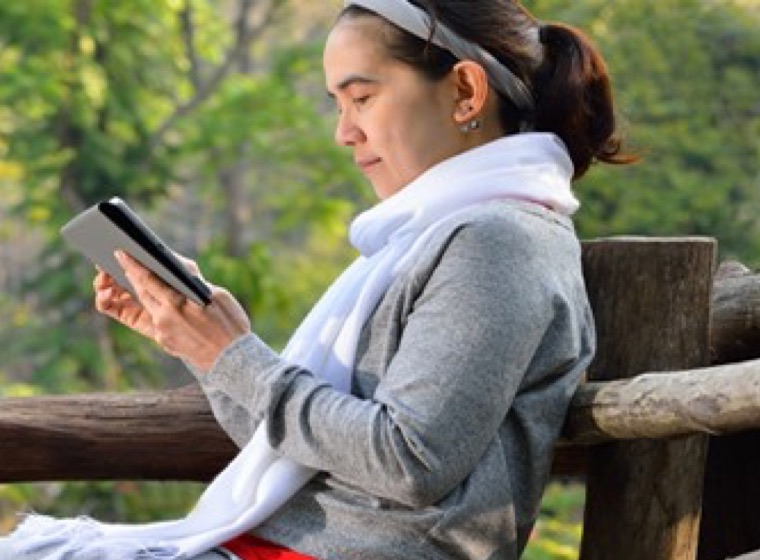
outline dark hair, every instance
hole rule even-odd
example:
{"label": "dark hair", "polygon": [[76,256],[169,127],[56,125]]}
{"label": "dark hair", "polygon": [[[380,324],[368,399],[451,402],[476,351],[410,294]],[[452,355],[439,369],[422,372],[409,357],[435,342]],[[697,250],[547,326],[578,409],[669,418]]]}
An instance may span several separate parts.
{"label": "dark hair", "polygon": [[[575,168],[574,179],[583,176],[594,161],[616,164],[632,163],[639,158],[622,152],[622,138],[618,129],[610,78],[604,59],[589,39],[578,29],[559,23],[540,24],[519,2],[488,0],[412,0],[414,4],[428,13],[434,25],[441,22],[464,38],[479,45],[494,56],[524,82],[534,94],[535,109],[528,111],[521,109],[506,96],[499,94],[499,113],[501,125],[507,134],[513,134],[526,127],[539,132],[552,132],[558,135],[566,144]],[[428,41],[424,41],[388,23],[385,39],[388,51],[392,57],[408,64],[432,80],[440,80],[449,73],[457,61],[454,55]],[[377,16],[370,11],[350,5],[342,12],[341,17]]]}

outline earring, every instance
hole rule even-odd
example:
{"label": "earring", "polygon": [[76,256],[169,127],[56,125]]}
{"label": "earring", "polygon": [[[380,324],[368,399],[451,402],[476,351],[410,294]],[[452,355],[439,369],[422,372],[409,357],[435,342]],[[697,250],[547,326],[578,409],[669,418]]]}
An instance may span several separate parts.
{"label": "earring", "polygon": [[461,125],[460,129],[463,133],[467,133],[474,130],[478,129],[480,126],[480,121],[477,119],[473,119],[468,122]]}

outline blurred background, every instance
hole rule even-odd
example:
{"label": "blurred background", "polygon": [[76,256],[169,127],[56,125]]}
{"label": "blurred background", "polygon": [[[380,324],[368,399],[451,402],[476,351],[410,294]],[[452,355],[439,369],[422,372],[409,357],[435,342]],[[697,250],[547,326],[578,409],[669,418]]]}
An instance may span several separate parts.
{"label": "blurred background", "polygon": [[[373,203],[373,194],[344,151],[333,144],[334,109],[326,96],[321,71],[321,46],[341,3],[306,0],[7,0],[0,3],[0,396],[164,388],[191,382],[183,368],[138,337],[94,314],[91,299],[92,266],[64,246],[57,231],[74,213],[115,194],[130,202],[175,249],[199,261],[206,277],[229,288],[249,310],[257,333],[278,349],[318,295],[354,255],[345,239],[350,218]],[[583,28],[601,48],[610,67],[630,148],[645,157],[642,163],[621,169],[596,166],[575,188],[583,204],[576,221],[581,238],[617,235],[704,235],[718,238],[721,260],[736,259],[755,269],[760,259],[760,0],[537,0],[524,3],[539,19],[564,21]],[[183,483],[125,483],[0,485],[0,535],[15,525],[17,511],[32,509],[57,514],[90,514],[109,519],[144,520],[175,516],[191,505],[201,486]],[[582,481],[553,481],[545,498],[542,516],[525,557],[529,560],[576,558],[583,502]]]}

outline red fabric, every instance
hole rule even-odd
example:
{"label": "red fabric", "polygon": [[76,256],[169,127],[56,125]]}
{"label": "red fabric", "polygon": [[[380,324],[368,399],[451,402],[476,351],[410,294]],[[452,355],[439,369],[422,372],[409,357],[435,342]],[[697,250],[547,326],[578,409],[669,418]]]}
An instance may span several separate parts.
{"label": "red fabric", "polygon": [[243,560],[317,560],[310,557],[258,538],[251,535],[245,534],[223,544],[223,548],[236,555]]}

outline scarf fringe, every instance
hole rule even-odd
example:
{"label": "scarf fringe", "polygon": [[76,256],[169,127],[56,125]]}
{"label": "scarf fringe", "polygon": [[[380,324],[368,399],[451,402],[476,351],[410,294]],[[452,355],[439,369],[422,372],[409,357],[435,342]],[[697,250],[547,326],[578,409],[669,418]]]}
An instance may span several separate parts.
{"label": "scarf fringe", "polygon": [[[20,554],[44,553],[46,548],[51,550],[39,560],[98,560],[102,558],[117,560],[180,560],[184,557],[176,546],[168,543],[147,543],[142,540],[105,536],[100,523],[89,517],[83,517],[61,520],[42,515],[28,514],[9,538],[9,543],[13,551]],[[2,560],[16,560],[14,557]]]}

